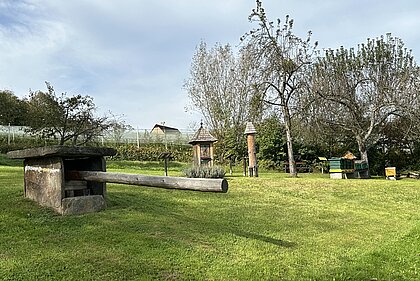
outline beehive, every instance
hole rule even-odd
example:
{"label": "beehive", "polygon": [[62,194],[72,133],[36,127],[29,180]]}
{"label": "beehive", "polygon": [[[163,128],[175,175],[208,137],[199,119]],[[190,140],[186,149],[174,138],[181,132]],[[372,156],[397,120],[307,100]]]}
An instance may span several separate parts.
{"label": "beehive", "polygon": [[388,179],[392,177],[392,178],[396,178],[397,174],[396,171],[396,167],[386,167],[385,170],[386,179],[387,177]]}
{"label": "beehive", "polygon": [[330,160],[329,158],[330,169],[330,173],[349,173],[354,172],[354,160],[343,158],[331,158]]}

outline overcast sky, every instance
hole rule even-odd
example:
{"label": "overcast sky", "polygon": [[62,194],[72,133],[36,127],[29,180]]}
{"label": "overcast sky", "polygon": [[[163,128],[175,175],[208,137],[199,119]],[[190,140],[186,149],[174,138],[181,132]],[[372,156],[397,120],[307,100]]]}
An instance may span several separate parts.
{"label": "overcast sky", "polygon": [[[108,112],[124,116],[125,121],[134,127],[149,129],[156,123],[161,123],[184,130],[201,121],[199,114],[184,111],[189,99],[182,87],[189,74],[191,59],[199,42],[203,40],[211,47],[217,42],[237,46],[242,35],[254,26],[248,22],[248,16],[256,3],[252,0],[36,0],[0,0],[0,89],[12,90],[19,97],[25,97],[30,90],[46,90],[44,81],[49,81],[59,93],[91,95],[101,114]],[[310,29],[313,33],[312,39],[319,42],[319,48],[353,47],[371,37],[376,37],[390,32],[395,36],[402,38],[408,48],[413,50],[417,62],[420,62],[420,0],[264,0],[263,4],[270,19],[283,18],[288,14],[295,20],[295,33],[304,38]]]}

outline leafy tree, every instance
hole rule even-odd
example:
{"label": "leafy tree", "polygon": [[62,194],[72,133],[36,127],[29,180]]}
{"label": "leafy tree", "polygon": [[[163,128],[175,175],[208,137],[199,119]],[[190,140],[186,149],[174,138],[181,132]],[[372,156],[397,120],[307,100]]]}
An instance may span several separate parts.
{"label": "leafy tree", "polygon": [[261,166],[268,168],[279,168],[281,167],[286,156],[285,149],[286,145],[286,141],[284,137],[284,126],[280,122],[278,116],[272,115],[263,120],[257,127],[257,132],[256,139],[258,147],[258,158]]}
{"label": "leafy tree", "polygon": [[411,107],[413,100],[418,100],[418,89],[416,85],[418,81],[418,68],[410,51],[406,49],[401,39],[393,37],[389,34],[376,39],[368,39],[366,44],[360,44],[357,49],[346,49],[342,47],[336,50],[326,50],[324,56],[320,57],[315,65],[315,75],[313,83],[314,91],[314,114],[320,122],[350,133],[356,141],[362,160],[368,161],[368,148],[379,140],[386,125],[397,116],[406,116],[413,111]]}
{"label": "leafy tree", "polygon": [[21,100],[16,96],[15,96],[13,92],[6,90],[0,92],[0,125],[6,125],[10,124],[16,126],[20,126],[25,125],[26,118],[27,112],[27,108],[25,102]]}
{"label": "leafy tree", "polygon": [[47,88],[47,92],[38,91],[30,93],[28,100],[29,117],[29,131],[33,134],[39,135],[43,138],[58,138],[60,146],[69,142],[74,145],[82,145],[91,141],[96,137],[100,135],[112,125],[108,117],[94,117],[95,107],[92,97],[88,96],[77,95],[68,97],[65,93],[57,96],[52,86],[46,81]]}
{"label": "leafy tree", "polygon": [[286,136],[290,175],[297,176],[297,172],[293,150],[293,142],[292,121],[295,115],[301,108],[300,100],[301,96],[307,89],[307,73],[312,61],[312,55],[317,43],[312,46],[310,40],[311,32],[308,33],[308,37],[304,40],[293,34],[293,20],[286,16],[284,24],[278,19],[276,25],[268,19],[260,0],[256,1],[257,6],[249,17],[250,21],[256,22],[260,25],[248,33],[241,39],[249,46],[251,46],[253,60],[256,70],[258,79],[257,86],[265,103],[275,106],[279,109],[281,120],[284,126]]}
{"label": "leafy tree", "polygon": [[196,51],[193,57],[190,72],[190,76],[184,85],[190,99],[192,107],[200,112],[214,135],[218,140],[218,147],[222,150],[221,154],[222,158],[228,154],[233,154],[239,157],[243,156],[244,151],[243,144],[243,133],[246,121],[255,121],[261,118],[262,113],[260,100],[254,98],[254,92],[251,87],[253,78],[248,49],[244,48],[240,50],[237,57],[230,46],[217,44],[209,50],[205,42],[201,42]]}

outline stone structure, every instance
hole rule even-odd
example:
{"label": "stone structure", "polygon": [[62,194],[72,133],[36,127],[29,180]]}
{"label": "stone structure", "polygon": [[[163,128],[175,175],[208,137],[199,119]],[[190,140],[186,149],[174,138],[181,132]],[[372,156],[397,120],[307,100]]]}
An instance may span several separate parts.
{"label": "stone structure", "polygon": [[258,166],[256,154],[255,140],[255,136],[257,132],[252,122],[247,122],[246,127],[244,134],[245,134],[247,138],[248,154],[249,162],[248,167],[248,171],[249,177],[258,177]]}
{"label": "stone structure", "polygon": [[206,192],[221,192],[226,193],[228,189],[228,183],[226,179],[180,178],[176,177],[115,173],[107,173],[104,156],[111,156],[116,154],[115,150],[110,148],[78,147],[62,146],[45,147],[8,152],[10,158],[24,159],[24,191],[25,197],[29,198],[44,206],[49,207],[61,214],[67,215],[74,214],[81,214],[103,210],[106,206],[106,182],[115,183],[137,185],[170,189],[190,190]]}
{"label": "stone structure", "polygon": [[201,126],[190,141],[189,144],[193,145],[193,150],[194,166],[213,166],[214,162],[214,149],[213,144],[218,140],[210,134],[208,130],[204,128],[201,122]]}
{"label": "stone structure", "polygon": [[110,156],[115,155],[116,151],[111,148],[83,147],[57,146],[43,147],[9,152],[7,157],[20,159],[24,159],[24,195],[44,206],[49,207],[61,214],[80,214],[99,211],[106,208],[106,184],[103,182],[99,182],[80,180],[70,180],[66,179],[66,172],[74,170],[97,171],[106,171],[106,164],[104,156]]}

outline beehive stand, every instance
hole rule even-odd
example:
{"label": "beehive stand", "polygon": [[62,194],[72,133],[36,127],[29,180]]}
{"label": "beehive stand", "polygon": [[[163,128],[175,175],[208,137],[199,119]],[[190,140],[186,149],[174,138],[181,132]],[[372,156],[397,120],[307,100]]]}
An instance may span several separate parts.
{"label": "beehive stand", "polygon": [[106,172],[106,164],[104,156],[110,156],[115,155],[116,151],[111,148],[87,147],[55,146],[28,149],[9,152],[7,157],[18,159],[24,159],[24,195],[44,206],[49,207],[61,214],[80,214],[99,211],[106,208],[106,183],[81,180],[67,180],[65,176],[66,172],[74,170],[95,171]]}

